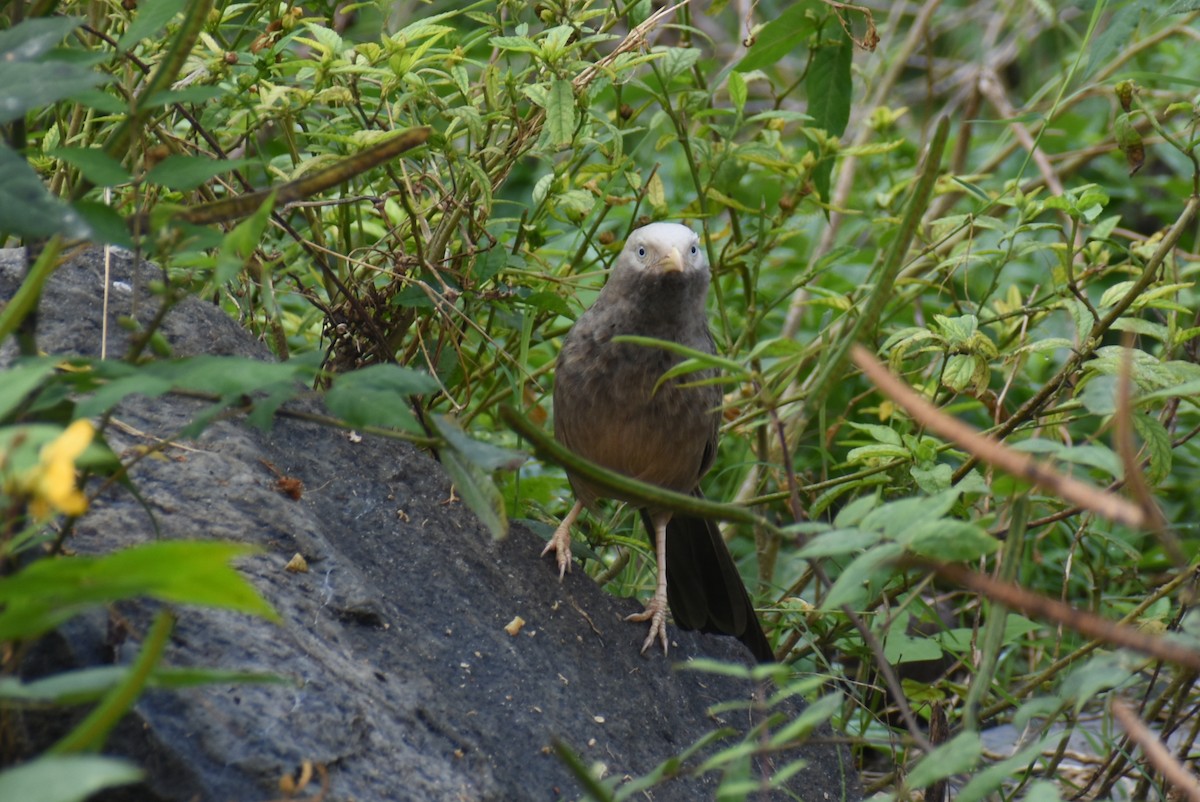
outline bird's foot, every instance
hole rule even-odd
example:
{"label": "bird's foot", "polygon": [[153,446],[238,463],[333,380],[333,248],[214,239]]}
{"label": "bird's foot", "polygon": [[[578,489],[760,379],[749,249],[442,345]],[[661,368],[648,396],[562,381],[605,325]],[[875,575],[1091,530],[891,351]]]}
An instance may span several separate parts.
{"label": "bird's foot", "polygon": [[641,649],[642,654],[657,640],[661,643],[664,655],[668,654],[668,648],[666,628],[666,622],[667,604],[665,598],[661,598],[657,595],[649,602],[643,612],[627,616],[625,620],[637,622],[650,621],[649,631]]}
{"label": "bird's foot", "polygon": [[566,572],[570,571],[572,558],[570,546],[570,519],[565,519],[557,528],[541,554],[543,557],[552,551],[555,553],[561,581],[564,577]]}

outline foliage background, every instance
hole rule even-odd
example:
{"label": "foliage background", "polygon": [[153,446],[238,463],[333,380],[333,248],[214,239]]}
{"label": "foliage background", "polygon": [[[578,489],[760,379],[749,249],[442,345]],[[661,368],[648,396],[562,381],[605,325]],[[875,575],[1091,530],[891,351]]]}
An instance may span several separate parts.
{"label": "foliage background", "polygon": [[[508,404],[545,428],[558,344],[633,227],[657,218],[683,220],[702,232],[715,273],[709,314],[726,379],[725,434],[705,494],[752,508],[758,523],[728,528],[779,654],[812,697],[838,692],[835,720],[879,786],[904,799],[957,773],[960,797],[1164,798],[1171,783],[1131,758],[1128,738],[1111,723],[1109,700],[1122,695],[1186,758],[1194,741],[1192,673],[1110,645],[1116,637],[1031,606],[1034,593],[1195,647],[1189,588],[1196,549],[1196,232],[1196,28],[1190,3],[1117,2],[981,4],[951,0],[847,6],[817,1],[687,4],[661,19],[650,2],[322,3],[217,3],[32,3],[28,17],[60,12],[80,18],[26,60],[57,80],[38,86],[8,123],[7,166],[26,161],[50,195],[71,200],[95,238],[133,246],[123,218],[135,220],[140,245],[165,266],[164,298],[198,294],[218,301],[307,376],[327,388],[329,409],[350,425],[390,427],[439,451],[466,497],[498,532],[513,517],[547,531],[571,503],[561,468],[542,460],[490,477],[523,442],[498,414]],[[976,461],[867,382],[845,358],[853,340],[864,342],[936,407],[1107,492],[1125,493],[1160,526],[1128,527]],[[262,210],[228,232],[168,223],[169,211],[308,176],[400,129],[430,128],[427,144],[288,209]],[[648,546],[627,510],[610,509],[588,521],[588,569],[619,594],[649,593]],[[901,556],[952,560],[1025,589],[1014,597],[962,589]],[[19,214],[26,197],[0,189],[0,226],[13,235],[80,234],[69,214],[42,230]],[[1066,738],[1081,727],[1105,745],[1088,771],[1065,771]],[[1007,760],[978,736],[1001,723],[1027,730],[1028,746]],[[10,426],[70,422],[19,400],[5,410]],[[8,483],[9,532],[24,531],[29,490]],[[113,379],[100,371],[72,390],[91,393]],[[131,363],[155,354],[150,330]],[[945,118],[950,139],[941,152],[936,123]]]}

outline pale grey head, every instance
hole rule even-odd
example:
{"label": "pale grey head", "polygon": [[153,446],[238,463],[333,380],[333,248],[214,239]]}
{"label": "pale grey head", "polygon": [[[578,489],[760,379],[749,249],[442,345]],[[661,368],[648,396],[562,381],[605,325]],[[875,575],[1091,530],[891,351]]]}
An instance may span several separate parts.
{"label": "pale grey head", "polygon": [[685,273],[708,272],[708,264],[698,236],[691,228],[677,223],[661,222],[649,224],[632,232],[627,241],[618,264],[640,271],[655,269],[663,273],[681,272]]}

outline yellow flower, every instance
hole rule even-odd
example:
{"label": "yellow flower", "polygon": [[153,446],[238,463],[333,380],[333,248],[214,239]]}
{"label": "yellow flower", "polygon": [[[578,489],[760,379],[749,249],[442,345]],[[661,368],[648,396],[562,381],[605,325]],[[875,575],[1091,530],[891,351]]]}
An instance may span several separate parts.
{"label": "yellow flower", "polygon": [[91,422],[81,418],[69,425],[59,437],[42,447],[39,457],[39,463],[32,473],[28,487],[31,496],[30,511],[35,518],[44,518],[54,511],[78,517],[87,509],[87,499],[76,486],[75,461],[86,449],[94,437],[95,429]]}

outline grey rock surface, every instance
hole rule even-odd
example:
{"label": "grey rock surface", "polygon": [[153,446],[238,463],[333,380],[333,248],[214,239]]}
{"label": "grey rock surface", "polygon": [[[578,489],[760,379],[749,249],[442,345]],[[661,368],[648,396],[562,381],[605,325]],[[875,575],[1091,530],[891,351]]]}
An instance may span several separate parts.
{"label": "grey rock surface", "polygon": [[[111,739],[107,752],[131,755],[149,771],[144,785],[105,798],[162,801],[202,800],[247,802],[279,797],[278,780],[308,760],[329,767],[330,800],[544,800],[580,798],[582,790],[549,747],[557,737],[610,776],[642,776],[721,725],[745,734],[760,721],[748,712],[709,715],[711,705],[770,692],[727,677],[678,668],[695,656],[750,663],[749,653],[735,639],[672,630],[672,653],[638,654],[645,627],[621,621],[641,603],[609,596],[578,569],[560,584],[550,559],[538,559],[543,540],[517,525],[505,541],[495,541],[458,499],[436,460],[414,447],[284,418],[263,433],[234,418],[212,424],[194,441],[174,437],[205,404],[185,397],[127,398],[106,435],[113,449],[125,455],[162,437],[172,441],[159,458],[140,460],[131,474],[149,509],[120,488],[104,494],[82,520],[70,546],[81,553],[102,553],[155,538],[155,522],[166,539],[221,539],[253,544],[262,550],[238,565],[282,616],[282,625],[214,609],[182,608],[165,663],[278,673],[292,684],[211,686],[182,692],[149,691]],[[156,606],[134,601],[76,618],[29,656],[27,676],[133,659]],[[46,289],[39,320],[38,346],[48,353],[99,355],[103,274],[101,251],[82,253],[53,276]],[[191,299],[168,314],[164,331],[176,355],[233,354],[270,359],[269,353],[216,307]],[[809,743],[773,758],[775,768],[800,758],[809,764],[791,783],[795,798],[810,800],[858,799],[860,793],[845,751]],[[130,256],[118,252],[111,266],[108,354],[122,354],[128,337],[115,318],[130,313],[134,287],[144,288],[158,272],[148,265],[134,281]],[[714,799],[719,775],[682,776],[650,790],[645,799]],[[58,715],[25,718],[26,749],[41,748],[70,723]],[[20,251],[0,251],[0,300],[10,298],[21,280]],[[271,467],[305,484],[298,501],[280,492]],[[140,296],[138,318],[150,320],[159,302],[148,294]],[[308,561],[309,573],[290,573],[283,568],[297,552]],[[515,637],[503,627],[518,615],[528,623]]]}

